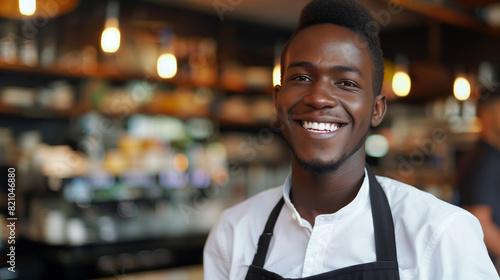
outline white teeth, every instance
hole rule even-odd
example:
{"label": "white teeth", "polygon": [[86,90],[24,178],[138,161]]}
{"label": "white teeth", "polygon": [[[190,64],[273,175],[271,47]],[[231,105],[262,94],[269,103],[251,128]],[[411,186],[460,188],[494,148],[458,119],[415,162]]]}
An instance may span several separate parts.
{"label": "white teeth", "polygon": [[336,123],[322,123],[314,122],[302,121],[301,123],[303,128],[309,130],[311,130],[317,132],[332,132],[338,130],[340,127],[340,125]]}

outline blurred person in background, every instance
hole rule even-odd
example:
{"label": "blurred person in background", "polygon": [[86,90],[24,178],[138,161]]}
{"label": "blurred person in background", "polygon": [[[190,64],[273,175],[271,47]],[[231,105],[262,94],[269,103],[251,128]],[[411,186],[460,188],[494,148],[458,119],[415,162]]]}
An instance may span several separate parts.
{"label": "blurred person in background", "polygon": [[365,140],[370,128],[380,124],[386,112],[386,97],[380,93],[383,79],[383,59],[377,32],[372,29],[374,22],[369,12],[353,0],[314,0],[303,9],[298,27],[283,50],[281,65],[281,85],[275,86],[274,101],[278,121],[291,151],[291,172],[284,185],[264,191],[225,211],[210,233],[204,249],[204,275],[206,280],[278,280],[282,279],[339,280],[359,279],[386,280],[406,279],[444,280],[499,279],[485,247],[480,224],[474,216],[464,210],[408,185],[385,177],[376,177],[365,163]]}
{"label": "blurred person in background", "polygon": [[500,258],[500,82],[497,75],[492,82],[482,87],[480,97],[477,103],[477,109],[478,115],[481,125],[480,137],[474,149],[464,157],[459,169],[457,185],[460,196],[460,200],[461,206],[472,213],[480,221],[484,234],[484,240],[491,257],[499,270]]}

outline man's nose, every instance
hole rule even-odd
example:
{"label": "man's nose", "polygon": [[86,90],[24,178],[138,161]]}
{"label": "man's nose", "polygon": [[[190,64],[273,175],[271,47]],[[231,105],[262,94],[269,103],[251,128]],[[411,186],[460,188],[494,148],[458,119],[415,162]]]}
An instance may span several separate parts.
{"label": "man's nose", "polygon": [[316,81],[312,86],[307,89],[308,90],[307,94],[303,98],[302,102],[317,109],[321,109],[327,107],[335,107],[339,104],[335,93],[338,89],[335,86],[331,80],[323,80],[321,81]]}

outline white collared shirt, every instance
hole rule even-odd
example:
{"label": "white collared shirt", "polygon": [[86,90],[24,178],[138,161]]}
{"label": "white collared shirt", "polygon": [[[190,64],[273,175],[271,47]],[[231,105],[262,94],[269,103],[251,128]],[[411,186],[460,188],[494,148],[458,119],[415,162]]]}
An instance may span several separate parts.
{"label": "white collared shirt", "polygon": [[[244,279],[255,254],[258,240],[271,211],[281,197],[285,197],[285,203],[277,220],[265,263],[264,268],[287,278],[306,277],[353,265],[376,261],[374,233],[369,194],[369,180],[365,170],[365,179],[355,199],[336,213],[316,216],[314,228],[296,210],[289,198],[291,184],[289,176],[283,186],[264,191],[225,211],[221,218],[211,231],[204,250],[204,275],[206,280]],[[401,279],[451,280],[492,279],[500,279],[487,253],[480,225],[476,218],[466,211],[442,201],[427,193],[392,179],[376,176],[387,197],[391,208],[394,222],[399,270]]]}

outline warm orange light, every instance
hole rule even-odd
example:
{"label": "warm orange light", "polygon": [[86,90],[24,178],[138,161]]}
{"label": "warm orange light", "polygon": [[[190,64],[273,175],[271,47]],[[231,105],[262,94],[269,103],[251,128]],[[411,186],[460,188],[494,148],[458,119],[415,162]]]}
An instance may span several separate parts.
{"label": "warm orange light", "polygon": [[169,53],[165,53],[167,54],[163,54],[158,58],[157,65],[157,69],[158,75],[162,78],[166,79],[171,78],[175,76],[177,72],[177,63],[176,59],[174,55]]}
{"label": "warm orange light", "polygon": [[274,67],[273,72],[273,86],[279,85],[280,84],[281,72],[280,67],[280,63],[281,62],[277,61]]}
{"label": "warm orange light", "polygon": [[25,16],[31,16],[35,13],[36,9],[36,0],[19,0],[19,9],[21,14]]}
{"label": "warm orange light", "polygon": [[173,166],[176,170],[181,171],[185,171],[187,170],[189,165],[189,161],[186,155],[182,153],[179,153],[175,155],[173,159]]}
{"label": "warm orange light", "polygon": [[400,71],[399,71],[394,74],[392,82],[392,88],[394,92],[397,96],[403,97],[408,95],[410,91],[411,87],[411,80],[409,76],[406,72]]}
{"label": "warm orange light", "polygon": [[117,51],[119,49],[120,45],[120,40],[121,36],[120,31],[118,27],[118,20],[115,18],[110,18],[106,20],[106,27],[103,32],[101,38],[101,46],[104,52],[109,53],[113,53]]}
{"label": "warm orange light", "polygon": [[471,91],[471,87],[470,84],[466,78],[462,77],[457,77],[454,83],[454,88],[453,86],[454,94],[454,95],[457,100],[463,101],[467,100],[470,96]]}

